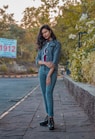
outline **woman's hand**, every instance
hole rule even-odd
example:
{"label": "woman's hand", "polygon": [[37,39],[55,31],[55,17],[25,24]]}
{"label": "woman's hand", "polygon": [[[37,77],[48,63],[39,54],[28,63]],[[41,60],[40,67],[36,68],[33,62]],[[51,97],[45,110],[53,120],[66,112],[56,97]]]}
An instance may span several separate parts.
{"label": "woman's hand", "polygon": [[51,77],[49,76],[47,76],[46,81],[46,85],[49,85],[51,82]]}
{"label": "woman's hand", "polygon": [[51,62],[45,62],[45,65],[49,68],[53,68],[54,66],[55,65]]}
{"label": "woman's hand", "polygon": [[40,65],[44,65],[51,69],[52,68],[54,68],[54,66],[53,62],[50,62],[42,61],[41,60],[37,63]]}

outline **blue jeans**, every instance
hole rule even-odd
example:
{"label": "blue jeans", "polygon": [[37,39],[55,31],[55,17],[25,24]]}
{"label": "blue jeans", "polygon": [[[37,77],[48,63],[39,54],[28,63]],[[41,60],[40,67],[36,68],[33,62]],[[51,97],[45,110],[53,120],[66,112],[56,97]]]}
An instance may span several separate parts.
{"label": "blue jeans", "polygon": [[51,77],[51,84],[47,85],[46,86],[46,81],[47,75],[49,71],[49,68],[45,67],[46,66],[41,66],[39,70],[39,75],[40,85],[42,92],[45,106],[46,112],[48,115],[49,116],[54,116],[54,112],[53,107],[54,104],[53,99],[53,92],[54,88],[57,78],[57,71],[54,71]]}

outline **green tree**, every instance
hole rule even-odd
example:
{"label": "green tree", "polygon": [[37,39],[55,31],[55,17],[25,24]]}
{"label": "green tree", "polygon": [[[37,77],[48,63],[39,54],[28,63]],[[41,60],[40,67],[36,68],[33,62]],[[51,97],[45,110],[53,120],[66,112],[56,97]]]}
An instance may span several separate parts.
{"label": "green tree", "polygon": [[4,32],[8,31],[9,29],[9,25],[15,23],[15,20],[13,18],[14,14],[13,13],[11,14],[6,13],[7,8],[8,10],[8,4],[7,6],[3,6],[3,8],[0,8],[0,36],[2,37]]}

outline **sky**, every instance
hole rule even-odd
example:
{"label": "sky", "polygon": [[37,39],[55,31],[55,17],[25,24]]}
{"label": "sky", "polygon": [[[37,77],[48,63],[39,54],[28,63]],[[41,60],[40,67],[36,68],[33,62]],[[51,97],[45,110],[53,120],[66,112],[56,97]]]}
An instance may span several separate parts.
{"label": "sky", "polygon": [[40,0],[0,0],[0,8],[3,8],[3,5],[6,5],[4,6],[9,5],[9,8],[7,9],[7,13],[14,13],[14,19],[19,22],[21,21],[19,20],[21,20],[23,16],[23,12],[25,9],[25,8],[34,6],[35,7],[41,6],[39,5],[41,4]]}
{"label": "sky", "polygon": [[[21,20],[23,16],[23,12],[25,9],[25,8],[34,6],[35,7],[37,8],[38,7],[41,5],[41,0],[0,0],[0,8],[4,8],[2,7],[8,5],[9,6],[7,10],[7,13],[14,13],[14,18],[17,22],[18,20],[18,23],[20,23],[20,19]],[[62,0],[58,0],[60,1],[60,4],[62,4]],[[80,0],[76,0],[78,1]]]}

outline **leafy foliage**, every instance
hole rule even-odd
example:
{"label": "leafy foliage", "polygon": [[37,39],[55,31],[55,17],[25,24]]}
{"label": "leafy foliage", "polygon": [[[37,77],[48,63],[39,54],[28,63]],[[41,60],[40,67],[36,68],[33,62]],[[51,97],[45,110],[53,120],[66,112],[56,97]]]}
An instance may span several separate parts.
{"label": "leafy foliage", "polygon": [[95,34],[95,27],[94,29],[95,24],[95,20],[90,20],[89,18],[89,21],[85,23],[85,27],[83,26],[84,24],[84,22],[78,25],[78,30],[80,27],[82,31],[82,27],[84,31],[85,28],[87,32],[87,34],[82,34],[81,38],[82,44],[81,48],[77,48],[72,52],[74,53],[70,56],[70,60],[71,66],[70,64],[71,76],[72,78],[77,81],[87,82],[93,84],[95,84],[94,78],[95,72],[94,73],[95,69],[95,61],[94,63],[95,55],[95,37],[94,32]]}

